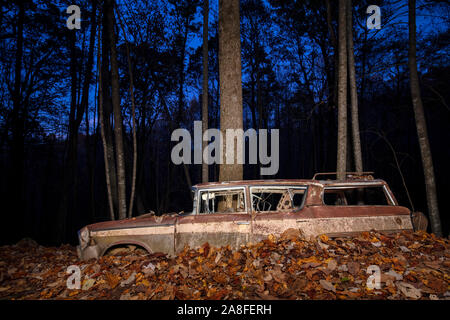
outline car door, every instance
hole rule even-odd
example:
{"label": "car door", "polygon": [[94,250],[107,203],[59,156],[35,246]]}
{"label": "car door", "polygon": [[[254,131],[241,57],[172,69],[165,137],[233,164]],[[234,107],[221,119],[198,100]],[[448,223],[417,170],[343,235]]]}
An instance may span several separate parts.
{"label": "car door", "polygon": [[250,195],[252,203],[252,207],[254,218],[252,228],[252,242],[256,242],[266,238],[270,234],[275,235],[279,235],[288,229],[292,228],[297,229],[297,221],[302,211],[303,206],[307,191],[307,186],[284,186],[280,185],[268,186],[254,186],[250,187]]}
{"label": "car door", "polygon": [[210,246],[218,247],[230,245],[233,248],[238,248],[239,246],[248,242],[251,228],[251,218],[248,212],[247,198],[244,187],[234,187],[230,188],[220,188],[200,189],[194,201],[197,201],[193,215],[183,216],[178,218],[175,230],[175,246],[177,252],[181,251],[187,245],[192,248],[201,246],[208,241]]}

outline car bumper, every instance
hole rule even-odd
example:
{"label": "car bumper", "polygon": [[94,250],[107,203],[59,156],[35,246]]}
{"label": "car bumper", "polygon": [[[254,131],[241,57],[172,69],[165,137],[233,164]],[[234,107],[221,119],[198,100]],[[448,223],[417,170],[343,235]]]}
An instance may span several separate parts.
{"label": "car bumper", "polygon": [[101,251],[99,247],[97,245],[89,246],[88,246],[83,249],[82,250],[80,245],[79,244],[76,248],[77,250],[77,254],[80,260],[88,260],[93,258],[94,259],[98,259],[100,256]]}

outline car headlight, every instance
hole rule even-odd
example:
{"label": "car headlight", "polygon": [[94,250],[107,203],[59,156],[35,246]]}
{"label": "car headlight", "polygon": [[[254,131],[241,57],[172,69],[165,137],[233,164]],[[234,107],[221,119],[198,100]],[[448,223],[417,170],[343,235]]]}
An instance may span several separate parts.
{"label": "car headlight", "polygon": [[89,230],[87,228],[83,228],[79,233],[79,239],[81,248],[83,249],[88,245],[89,241],[90,233],[89,235]]}

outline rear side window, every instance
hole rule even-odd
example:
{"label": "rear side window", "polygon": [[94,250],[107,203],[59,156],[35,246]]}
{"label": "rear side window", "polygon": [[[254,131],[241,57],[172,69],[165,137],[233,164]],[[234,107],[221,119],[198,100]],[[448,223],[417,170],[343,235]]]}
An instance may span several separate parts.
{"label": "rear side window", "polygon": [[323,200],[325,205],[333,205],[337,206],[348,205],[353,206],[362,205],[360,206],[369,205],[390,205],[387,195],[383,186],[360,186],[356,187],[342,187],[326,188],[324,189]]}

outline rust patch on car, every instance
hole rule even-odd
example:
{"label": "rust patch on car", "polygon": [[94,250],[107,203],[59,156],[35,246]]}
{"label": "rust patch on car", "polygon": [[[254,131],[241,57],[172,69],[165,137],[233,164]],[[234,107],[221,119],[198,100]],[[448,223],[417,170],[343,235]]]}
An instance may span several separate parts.
{"label": "rust patch on car", "polygon": [[[151,213],[130,219],[97,223],[86,226],[79,238],[78,253],[81,259],[97,258],[105,253],[110,247],[120,244],[136,244],[151,252],[161,252],[172,254],[183,249],[185,245],[196,247],[208,242],[214,246],[228,246],[237,247],[250,241],[256,241],[270,234],[279,235],[288,229],[296,229],[306,236],[316,236],[321,234],[338,235],[347,235],[372,230],[387,232],[413,229],[410,210],[398,205],[394,196],[384,180],[376,179],[358,179],[354,177],[343,181],[329,180],[289,180],[285,179],[221,182],[214,182],[193,186],[194,194],[193,212],[186,214],[173,213],[157,216]],[[384,187],[387,205],[325,205],[323,197],[327,188],[342,190],[375,187]],[[244,198],[240,198],[238,212],[220,212],[220,207],[213,205],[210,212],[209,205],[205,205],[207,213],[200,213],[199,205],[200,201],[216,201],[215,197],[203,199],[199,196],[200,192],[209,192],[218,196],[226,194],[229,187],[229,192],[236,194],[236,187],[243,190]],[[266,200],[258,196],[253,196],[253,191],[277,195],[280,202],[260,206]],[[297,195],[303,201],[294,205]]]}

